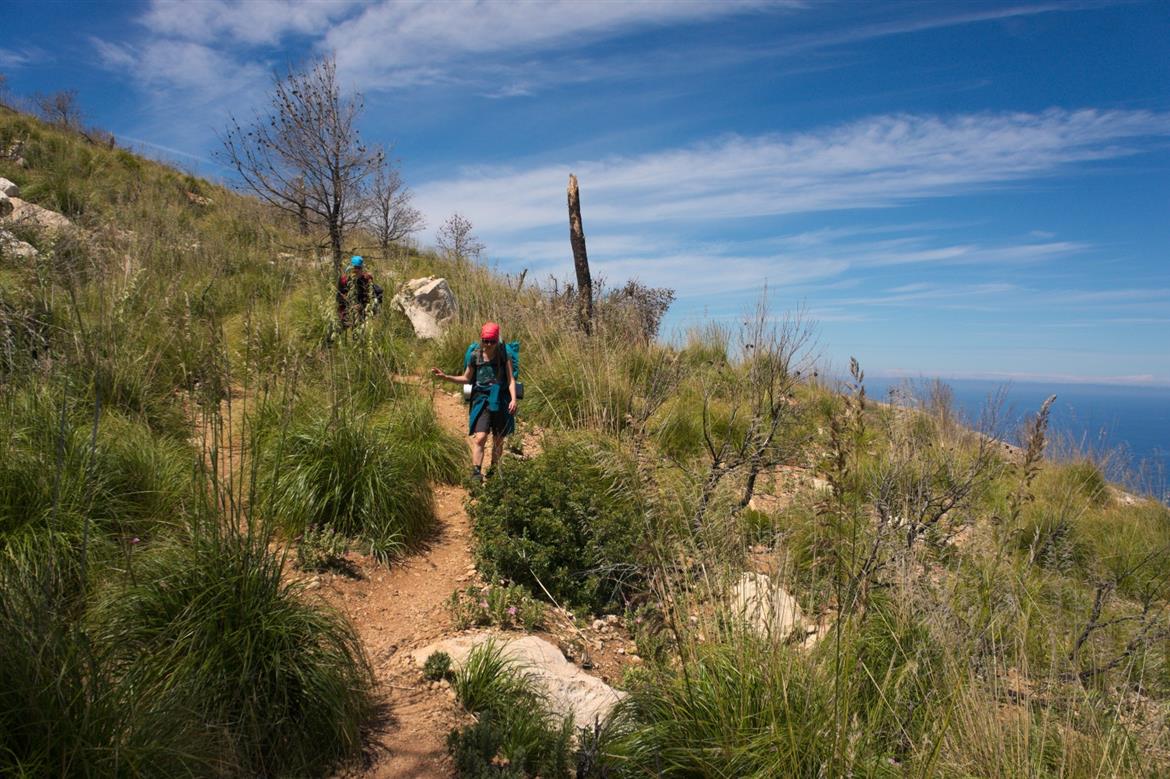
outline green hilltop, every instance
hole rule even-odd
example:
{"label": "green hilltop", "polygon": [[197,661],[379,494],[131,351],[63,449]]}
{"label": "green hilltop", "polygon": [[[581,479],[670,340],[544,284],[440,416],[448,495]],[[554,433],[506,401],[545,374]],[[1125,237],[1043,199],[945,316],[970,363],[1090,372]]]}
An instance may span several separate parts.
{"label": "green hilltop", "polygon": [[[0,774],[19,776],[325,775],[360,759],[378,682],[353,625],[306,590],[294,571],[335,567],[360,554],[392,569],[435,537],[435,489],[463,483],[469,461],[463,443],[436,419],[427,369],[456,370],[485,319],[522,344],[525,396],[510,453],[486,484],[469,488],[476,566],[485,580],[504,583],[518,629],[537,624],[549,600],[572,612],[580,627],[613,614],[642,658],[613,683],[630,693],[607,721],[583,735],[546,713],[524,676],[488,651],[451,678],[462,705],[479,716],[450,735],[453,770],[464,776],[1061,776],[1163,776],[1170,772],[1170,510],[1110,485],[1091,459],[1046,460],[1044,408],[1016,449],[967,427],[938,391],[901,409],[868,401],[860,368],[845,389],[828,388],[813,375],[812,329],[762,306],[735,329],[712,323],[669,345],[655,336],[671,293],[631,283],[599,291],[591,336],[577,329],[575,292],[496,273],[482,264],[402,246],[366,258],[387,299],[379,312],[351,330],[338,329],[332,264],[319,235],[248,197],[117,148],[0,108],[0,176],[19,186],[20,199],[67,216],[70,227],[6,221],[0,248]],[[389,299],[404,280],[443,276],[459,301],[457,317],[441,338],[423,342]],[[492,617],[469,615],[455,596],[456,623]],[[452,676],[436,657],[434,678]]]}

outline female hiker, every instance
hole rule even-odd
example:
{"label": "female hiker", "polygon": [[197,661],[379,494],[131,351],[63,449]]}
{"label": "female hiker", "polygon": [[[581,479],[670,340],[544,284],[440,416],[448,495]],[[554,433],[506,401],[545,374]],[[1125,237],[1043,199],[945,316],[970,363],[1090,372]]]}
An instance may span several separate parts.
{"label": "female hiker", "polygon": [[473,479],[483,481],[482,467],[488,433],[492,433],[492,470],[496,467],[502,457],[504,438],[514,430],[517,392],[514,364],[500,340],[499,324],[488,322],[483,325],[478,348],[474,343],[466,352],[463,374],[448,375],[436,367],[431,370],[433,375],[443,380],[459,384],[472,384],[469,417],[469,434],[472,438]]}

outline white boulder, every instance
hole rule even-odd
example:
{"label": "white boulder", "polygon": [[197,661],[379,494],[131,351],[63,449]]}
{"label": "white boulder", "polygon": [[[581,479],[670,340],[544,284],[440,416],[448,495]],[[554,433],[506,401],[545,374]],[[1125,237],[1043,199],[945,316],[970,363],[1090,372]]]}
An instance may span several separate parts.
{"label": "white boulder", "polygon": [[627,694],[613,688],[567,661],[559,649],[547,641],[534,636],[510,639],[488,632],[479,632],[447,639],[414,651],[411,656],[417,666],[422,668],[427,658],[436,651],[445,652],[451,657],[453,669],[458,670],[466,660],[473,648],[493,639],[501,643],[503,655],[513,660],[530,679],[546,693],[550,711],[559,716],[572,715],[577,726],[592,726],[595,719],[604,720],[615,706]]}
{"label": "white boulder", "polygon": [[802,610],[795,598],[766,574],[745,572],[730,592],[730,605],[734,613],[758,634],[780,640],[786,640],[799,630],[802,638],[805,626]]}
{"label": "white boulder", "polygon": [[9,224],[19,224],[31,226],[41,231],[50,233],[63,231],[72,227],[72,222],[64,215],[18,198],[9,198],[13,207],[11,213],[4,217]]}
{"label": "white boulder", "polygon": [[11,198],[19,197],[20,193],[19,187],[14,183],[6,178],[0,177],[0,193]]}
{"label": "white boulder", "polygon": [[36,248],[26,242],[22,241],[6,231],[0,230],[0,257],[20,259],[31,259],[36,258],[39,254]]}
{"label": "white boulder", "polygon": [[445,278],[427,277],[409,280],[403,284],[393,299],[393,303],[403,311],[410,321],[418,337],[424,339],[434,339],[442,336],[456,315],[456,300]]}

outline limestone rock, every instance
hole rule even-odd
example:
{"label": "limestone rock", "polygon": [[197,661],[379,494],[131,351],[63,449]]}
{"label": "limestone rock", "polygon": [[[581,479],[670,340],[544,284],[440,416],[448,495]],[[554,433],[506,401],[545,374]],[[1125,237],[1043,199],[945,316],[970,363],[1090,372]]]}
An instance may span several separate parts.
{"label": "limestone rock", "polygon": [[45,232],[58,232],[72,228],[72,223],[68,218],[61,214],[18,198],[9,198],[14,210],[4,218],[10,224],[17,224],[28,225]]}
{"label": "limestone rock", "polygon": [[13,213],[15,206],[11,199],[5,194],[0,194],[0,218],[4,218],[9,216]]}
{"label": "limestone rock", "polygon": [[0,193],[10,198],[14,198],[19,197],[20,193],[19,187],[14,183],[6,178],[0,177]]}
{"label": "limestone rock", "polygon": [[39,253],[35,247],[17,238],[10,233],[0,230],[0,257],[23,259],[32,259],[37,257]]}
{"label": "limestone rock", "polygon": [[733,611],[759,634],[785,641],[796,629],[804,627],[803,614],[798,602],[782,587],[775,583],[765,574],[745,572],[738,583],[732,588],[730,600]]}
{"label": "limestone rock", "polygon": [[604,721],[616,703],[626,695],[568,662],[557,647],[535,636],[507,639],[485,631],[444,640],[412,652],[413,661],[421,670],[427,657],[436,651],[444,651],[451,657],[453,669],[458,670],[465,661],[473,648],[492,638],[502,642],[504,655],[513,659],[524,672],[547,693],[550,710],[558,716],[572,715],[579,726],[592,725],[596,718]]}
{"label": "limestone rock", "polygon": [[446,280],[442,278],[426,277],[405,282],[393,299],[394,304],[401,308],[411,322],[417,336],[423,339],[434,339],[443,335],[456,314],[456,300]]}

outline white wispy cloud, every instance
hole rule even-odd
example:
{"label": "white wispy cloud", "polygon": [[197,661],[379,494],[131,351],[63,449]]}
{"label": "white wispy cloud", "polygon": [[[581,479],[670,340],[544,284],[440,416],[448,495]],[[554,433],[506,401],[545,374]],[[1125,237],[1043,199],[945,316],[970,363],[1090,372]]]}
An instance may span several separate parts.
{"label": "white wispy cloud", "polygon": [[581,182],[586,225],[729,219],[896,205],[918,198],[952,196],[990,187],[1055,174],[1075,164],[1121,157],[1139,152],[1147,139],[1170,137],[1170,114],[1149,111],[1051,110],[1042,113],[978,114],[949,117],[905,115],[878,116],[840,126],[795,134],[727,137],[695,145],[629,157],[570,162],[527,169],[468,169],[457,178],[427,183],[417,188],[417,201],[436,225],[444,215],[457,210],[498,233],[526,230],[562,223],[567,173],[575,171]]}
{"label": "white wispy cloud", "polygon": [[254,45],[276,45],[287,36],[297,35],[317,37],[333,23],[349,14],[353,8],[366,5],[357,0],[197,0],[154,0],[139,22],[155,35],[210,44],[221,42]]}
{"label": "white wispy cloud", "polygon": [[35,47],[10,48],[0,47],[0,68],[15,69],[31,66],[43,61],[48,57],[47,53],[42,49]]}
{"label": "white wispy cloud", "polygon": [[644,27],[684,24],[764,9],[799,8],[806,3],[781,0],[692,0],[688,2],[657,0],[582,3],[575,0],[547,0],[537,3],[520,3],[507,0],[450,0],[443,2],[410,0],[368,6],[363,12],[333,27],[324,37],[323,46],[337,52],[339,67],[369,87],[384,87],[437,78],[452,64],[469,60],[515,59],[519,55],[548,50],[567,42],[571,49],[601,38],[628,34]]}

